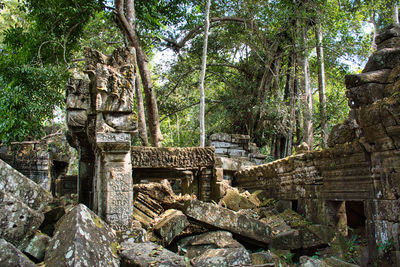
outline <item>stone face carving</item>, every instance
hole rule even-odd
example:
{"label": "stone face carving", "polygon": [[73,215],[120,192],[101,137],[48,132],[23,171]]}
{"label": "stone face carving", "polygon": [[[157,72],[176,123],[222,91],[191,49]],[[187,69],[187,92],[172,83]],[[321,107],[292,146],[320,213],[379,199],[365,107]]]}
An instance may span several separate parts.
{"label": "stone face carving", "polygon": [[133,48],[118,48],[110,56],[106,56],[97,51],[90,49],[85,49],[86,65],[86,74],[81,74],[70,80],[67,86],[67,123],[70,131],[71,141],[80,152],[78,195],[79,201],[92,208],[115,229],[122,230],[129,227],[132,219],[133,201],[132,169],[131,162],[131,137],[137,133],[137,117],[133,111],[135,76],[135,52]]}

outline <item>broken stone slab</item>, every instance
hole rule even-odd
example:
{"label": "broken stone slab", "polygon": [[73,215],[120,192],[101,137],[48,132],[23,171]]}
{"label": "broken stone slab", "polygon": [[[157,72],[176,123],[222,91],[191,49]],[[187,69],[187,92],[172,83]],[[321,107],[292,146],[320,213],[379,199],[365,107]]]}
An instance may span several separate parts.
{"label": "broken stone slab", "polygon": [[190,200],[184,210],[184,213],[191,219],[200,224],[232,232],[242,238],[252,242],[264,244],[269,244],[271,240],[271,230],[269,226],[262,222],[254,219],[246,215],[238,213],[215,204],[203,202],[196,200]]}
{"label": "broken stone slab", "polygon": [[324,258],[324,262],[329,266],[333,266],[332,267],[336,266],[347,267],[358,267],[358,265],[352,264],[344,261],[335,257],[330,257],[325,259]]}
{"label": "broken stone slab", "polygon": [[226,206],[228,208],[235,211],[239,211],[241,209],[251,209],[260,206],[260,202],[257,197],[253,196],[253,195],[246,191],[247,192],[240,193],[238,189],[236,188],[231,188],[229,189],[228,189],[225,195],[220,201],[220,205]]}
{"label": "broken stone slab", "polygon": [[234,239],[233,238],[231,233],[226,231],[213,231],[194,236],[190,236],[182,239],[178,244],[181,253],[184,253],[187,258],[191,259],[199,256],[209,249],[226,248],[241,248],[244,246]]}
{"label": "broken stone slab", "polygon": [[162,206],[156,201],[152,198],[148,196],[148,195],[141,192],[137,192],[135,198],[133,205],[133,217],[138,221],[145,227],[147,228],[153,225],[155,218],[156,218],[165,211],[164,210]]}
{"label": "broken stone slab", "polygon": [[300,264],[301,267],[330,267],[328,264],[323,261],[319,259],[312,258],[307,256],[301,256],[299,260]]}
{"label": "broken stone slab", "polygon": [[26,177],[6,163],[0,159],[0,190],[8,193],[29,207],[36,210],[41,210],[53,199],[50,193],[31,180]]}
{"label": "broken stone slab", "polygon": [[116,254],[116,248],[117,246],[116,237],[111,228],[106,224],[95,214],[84,205],[80,204],[73,208],[70,212],[63,216],[57,224],[56,230],[53,237],[50,242],[45,257],[45,265],[49,267],[54,266],[59,266],[61,262],[66,266],[119,266],[118,256]]}
{"label": "broken stone slab", "polygon": [[168,181],[164,181],[160,183],[152,182],[154,183],[142,184],[136,184],[133,189],[134,191],[134,195],[136,196],[140,194],[146,195],[164,207],[169,207],[173,205],[176,200],[177,197]]}
{"label": "broken stone slab", "polygon": [[270,251],[265,251],[261,252],[258,252],[250,254],[251,262],[252,265],[271,266],[281,266],[283,267],[290,266],[282,260],[279,256],[274,253]]}
{"label": "broken stone slab", "polygon": [[175,237],[179,235],[189,224],[186,216],[180,210],[171,209],[164,212],[161,216],[160,220],[155,224],[153,228],[155,232],[161,236],[163,240],[165,245],[167,245],[171,243]]}
{"label": "broken stone slab", "polygon": [[23,267],[35,267],[36,265],[26,256],[14,246],[10,243],[3,239],[0,239],[0,266],[5,267],[16,267],[14,266]]}
{"label": "broken stone slab", "polygon": [[49,236],[38,231],[35,234],[29,241],[25,247],[23,251],[25,254],[30,256],[30,257],[35,259],[35,262],[40,262],[44,260],[45,252],[50,240]]}
{"label": "broken stone slab", "polygon": [[30,208],[26,205],[20,201],[9,194],[2,191],[0,191],[0,238],[3,238],[18,248],[22,244],[26,237],[33,235],[42,223],[44,219],[43,214],[35,210]]}
{"label": "broken stone slab", "polygon": [[171,267],[186,266],[185,263],[184,258],[156,244],[149,242],[143,243],[130,243],[129,246],[121,246],[123,250],[120,256],[121,259],[120,264],[121,267],[147,267],[152,266],[167,267]]}
{"label": "broken stone slab", "polygon": [[121,244],[125,242],[132,243],[141,243],[146,242],[148,241],[147,232],[146,230],[140,227],[133,227],[128,230],[117,232],[117,236],[119,241]]}
{"label": "broken stone slab", "polygon": [[222,267],[235,266],[250,265],[251,261],[250,256],[246,249],[242,247],[238,248],[230,248],[210,249],[206,250],[202,255],[191,260],[192,264],[197,267]]}

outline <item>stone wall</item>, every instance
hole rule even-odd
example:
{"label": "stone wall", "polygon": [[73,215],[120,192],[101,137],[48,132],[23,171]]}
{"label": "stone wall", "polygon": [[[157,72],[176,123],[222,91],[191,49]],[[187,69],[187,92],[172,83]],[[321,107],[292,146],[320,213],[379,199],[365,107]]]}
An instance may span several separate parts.
{"label": "stone wall", "polygon": [[33,141],[17,142],[13,143],[8,146],[4,145],[0,146],[0,158],[27,177],[38,184],[43,188],[54,193],[54,188],[55,180],[61,175],[65,174],[70,166],[70,162],[73,155],[67,143],[63,134],[54,135],[49,138],[46,138],[40,141]]}
{"label": "stone wall", "polygon": [[219,133],[215,133],[210,136],[208,142],[209,146],[215,147],[215,152],[217,157],[240,158],[243,160],[247,160],[257,165],[265,163],[266,156],[260,153],[258,148],[255,144],[250,142],[250,136],[248,135],[233,134]]}
{"label": "stone wall", "polygon": [[252,190],[262,188],[268,190],[270,196],[278,199],[291,200],[297,209],[315,222],[336,225],[340,223],[340,209],[344,207],[344,219],[346,215],[346,202],[349,206],[359,205],[360,218],[365,216],[365,228],[367,233],[370,256],[376,256],[379,247],[392,247],[394,259],[399,261],[400,242],[399,238],[400,208],[400,90],[400,50],[399,46],[400,26],[389,26],[377,38],[378,50],[371,56],[362,74],[346,76],[347,95],[351,109],[348,120],[333,128],[328,141],[330,148],[320,151],[302,153],[264,165],[237,173],[235,183],[239,186]]}

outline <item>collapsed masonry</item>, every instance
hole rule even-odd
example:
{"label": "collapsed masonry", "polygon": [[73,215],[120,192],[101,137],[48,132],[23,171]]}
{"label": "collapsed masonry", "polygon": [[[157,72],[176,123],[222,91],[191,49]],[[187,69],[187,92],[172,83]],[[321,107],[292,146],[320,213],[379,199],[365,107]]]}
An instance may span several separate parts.
{"label": "collapsed masonry", "polygon": [[[349,119],[332,130],[329,141],[330,149],[320,151],[301,153],[281,160],[235,173],[234,185],[250,190],[265,189],[268,193],[266,197],[290,201],[292,208],[316,223],[335,226],[346,235],[348,227],[365,229],[372,258],[378,247],[392,245],[394,257],[400,260],[399,223],[399,214],[400,122],[400,27],[391,25],[377,38],[378,50],[370,58],[362,74],[346,76],[347,95],[351,109]],[[70,81],[67,94],[67,121],[70,132],[70,142],[80,153],[78,191],[80,201],[94,210],[114,228],[119,230],[128,229],[134,212],[133,182],[175,179],[182,181],[182,193],[195,193],[201,199],[206,201],[223,195],[222,191],[214,197],[214,185],[222,183],[223,177],[220,168],[216,168],[213,148],[139,148],[131,146],[131,139],[136,133],[136,116],[132,111],[133,103],[135,60],[134,51],[119,48],[109,58],[93,50],[86,50],[87,64],[87,73]],[[147,202],[138,195],[137,206]],[[152,210],[158,210],[156,202]]]}
{"label": "collapsed masonry", "polygon": [[249,190],[266,189],[272,198],[291,201],[293,208],[316,223],[336,226],[346,234],[346,226],[353,228],[360,227],[366,229],[370,253],[377,253],[378,248],[392,246],[392,254],[399,264],[400,250],[400,129],[400,26],[389,26],[377,38],[378,49],[370,58],[361,74],[346,76],[347,95],[351,109],[349,119],[333,128],[328,143],[331,148],[320,151],[302,153],[261,166],[242,171],[236,174],[236,185]]}

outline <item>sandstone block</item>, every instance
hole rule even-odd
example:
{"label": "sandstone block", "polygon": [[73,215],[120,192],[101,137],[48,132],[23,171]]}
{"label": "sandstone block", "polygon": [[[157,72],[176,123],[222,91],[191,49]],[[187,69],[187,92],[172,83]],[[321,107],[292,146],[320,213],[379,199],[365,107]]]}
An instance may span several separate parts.
{"label": "sandstone block", "polygon": [[186,266],[185,263],[184,258],[160,246],[150,242],[144,243],[133,243],[122,252],[120,256],[121,258],[120,267],[146,267],[150,266],[169,267],[182,267]]}
{"label": "sandstone block", "polygon": [[36,265],[27,257],[15,247],[10,243],[3,239],[0,239],[0,266],[5,267],[13,267],[17,266],[22,267],[35,267]]}
{"label": "sandstone block", "polygon": [[211,231],[213,232],[208,232],[199,235],[187,237],[181,240],[179,244],[181,251],[185,253],[185,257],[192,259],[192,258],[197,257],[204,253],[207,249],[230,248],[244,248],[241,244],[233,238],[231,233],[226,231]]}
{"label": "sandstone block", "polygon": [[39,262],[43,261],[45,254],[45,252],[50,240],[49,236],[40,232],[36,232],[32,239],[28,242],[27,246],[23,250],[25,254],[29,255],[34,258],[38,262]]}
{"label": "sandstone block", "polygon": [[189,223],[186,217],[182,212],[178,210],[171,209],[166,211],[161,215],[161,219],[155,224],[153,228],[157,234],[161,236],[165,244],[167,245],[171,243],[175,237],[179,235],[189,224]]}
{"label": "sandstone block", "polygon": [[195,200],[191,200],[186,206],[184,212],[188,217],[204,225],[215,227],[219,229],[226,230],[257,243],[268,244],[271,239],[270,232],[271,234],[270,228],[264,223],[254,219],[249,216],[241,214],[211,203],[207,203]]}
{"label": "sandstone block", "polygon": [[60,262],[64,264],[63,266],[119,266],[118,257],[115,250],[117,244],[115,235],[110,227],[106,224],[95,214],[85,206],[83,204],[79,204],[63,217],[59,221],[54,235],[50,242],[48,249],[45,256],[45,266],[60,266]]}
{"label": "sandstone block", "polygon": [[37,211],[30,208],[26,205],[20,201],[8,194],[0,191],[0,238],[3,238],[14,245],[14,246],[19,247],[27,236],[34,234],[44,220],[43,214]]}
{"label": "sandstone block", "polygon": [[256,207],[260,205],[261,203],[258,199],[258,198],[252,195],[248,192],[240,193],[239,192],[236,188],[231,188],[229,189],[228,189],[224,197],[221,199],[220,204],[225,206],[230,209],[235,211],[239,211],[241,209],[251,209]]}
{"label": "sandstone block", "polygon": [[250,265],[251,263],[250,255],[245,248],[221,248],[219,249],[209,249],[205,251],[202,255],[193,259],[194,266],[221,267],[237,266],[246,265]]}
{"label": "sandstone block", "polygon": [[1,160],[0,161],[0,190],[8,193],[29,207],[33,209],[40,210],[44,208],[52,199],[51,194],[40,186],[23,175]]}

